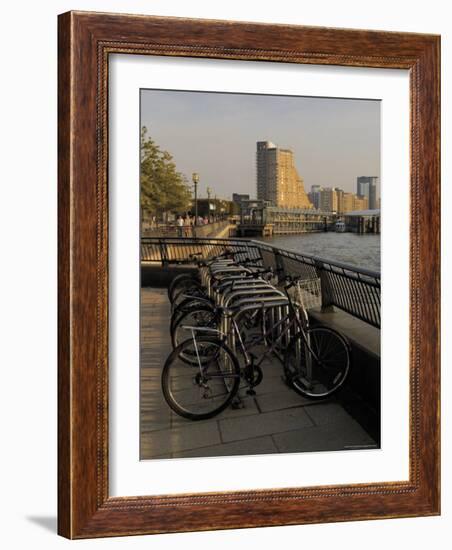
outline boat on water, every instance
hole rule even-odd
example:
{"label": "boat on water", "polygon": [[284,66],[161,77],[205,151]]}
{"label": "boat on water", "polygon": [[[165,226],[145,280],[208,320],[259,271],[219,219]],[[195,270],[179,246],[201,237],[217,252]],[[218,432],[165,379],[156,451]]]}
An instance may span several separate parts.
{"label": "boat on water", "polygon": [[337,221],[335,225],[335,231],[338,232],[345,232],[346,228],[345,223],[344,221]]}

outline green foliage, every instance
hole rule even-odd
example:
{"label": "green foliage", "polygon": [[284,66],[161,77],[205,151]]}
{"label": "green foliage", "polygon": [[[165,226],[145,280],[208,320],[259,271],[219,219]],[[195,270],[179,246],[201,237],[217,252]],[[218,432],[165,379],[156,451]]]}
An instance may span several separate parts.
{"label": "green foliage", "polygon": [[141,175],[140,179],[141,191],[141,206],[143,210],[159,217],[165,217],[168,211],[183,211],[189,209],[191,202],[191,194],[185,176],[177,171],[173,158],[167,151],[163,151],[148,135],[146,127],[142,127],[141,134]]}

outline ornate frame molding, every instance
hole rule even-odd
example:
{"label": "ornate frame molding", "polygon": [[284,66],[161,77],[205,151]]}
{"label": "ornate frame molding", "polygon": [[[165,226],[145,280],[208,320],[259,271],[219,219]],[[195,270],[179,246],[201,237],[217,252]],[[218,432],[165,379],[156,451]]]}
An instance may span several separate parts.
{"label": "ornate frame molding", "polygon": [[[322,522],[439,514],[439,108],[439,36],[426,35],[141,16],[71,12],[59,16],[59,428],[59,534],[71,538]],[[410,481],[201,494],[111,498],[108,494],[108,61],[112,54],[163,55],[405,69],[410,70],[411,132],[410,331]]]}

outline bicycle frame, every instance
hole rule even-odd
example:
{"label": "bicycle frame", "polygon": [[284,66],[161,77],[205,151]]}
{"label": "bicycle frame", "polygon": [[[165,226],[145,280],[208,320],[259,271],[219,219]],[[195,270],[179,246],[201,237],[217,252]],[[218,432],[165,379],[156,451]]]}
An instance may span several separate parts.
{"label": "bicycle frame", "polygon": [[[252,347],[262,344],[266,344],[266,350],[259,358],[257,363],[253,363],[249,353],[250,346],[246,346],[241,336],[236,319],[232,317],[232,329],[234,337],[238,342],[240,351],[244,359],[245,364],[244,368],[252,366],[259,367],[270,354],[280,355],[277,352],[278,345],[285,335],[290,334],[291,329],[296,325],[297,330],[294,336],[301,335],[304,344],[309,352],[307,368],[309,373],[312,367],[311,362],[311,357],[318,361],[319,360],[314,351],[311,347],[307,331],[309,324],[308,316],[303,308],[303,312],[305,319],[304,324],[301,320],[299,311],[294,305],[292,300],[286,290],[286,294],[288,298],[289,314],[284,316],[267,330],[263,327],[262,332],[252,341]],[[272,305],[268,305],[262,304],[262,323],[265,324],[265,311],[272,309]],[[270,347],[268,344],[270,337],[276,330],[277,338],[273,338]],[[223,332],[223,341],[228,338]],[[277,331],[279,327],[283,327],[281,331]]]}

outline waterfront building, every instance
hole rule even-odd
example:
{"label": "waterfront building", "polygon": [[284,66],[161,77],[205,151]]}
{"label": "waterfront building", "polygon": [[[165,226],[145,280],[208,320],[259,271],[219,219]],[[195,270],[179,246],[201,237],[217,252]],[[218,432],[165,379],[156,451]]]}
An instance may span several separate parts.
{"label": "waterfront building", "polygon": [[257,168],[257,196],[258,200],[268,201],[275,206],[291,208],[312,208],[312,204],[305,191],[303,179],[299,175],[295,166],[293,152],[288,149],[283,149],[268,141],[261,141],[257,143],[257,152],[256,156]]}
{"label": "waterfront building", "polygon": [[249,194],[245,194],[233,193],[232,196],[232,202],[240,204],[243,201],[248,201],[250,200],[250,196]]}
{"label": "waterfront building", "polygon": [[354,195],[353,202],[353,211],[361,211],[369,209],[369,201],[367,197],[360,196]]}
{"label": "waterfront building", "polygon": [[345,194],[343,190],[339,188],[336,188],[335,190],[337,207],[336,210],[339,214],[340,213],[344,212],[344,194]]}
{"label": "waterfront building", "polygon": [[316,193],[318,193],[318,199],[312,190],[309,195],[312,202],[316,208],[324,212],[337,212],[338,214],[342,214],[356,210],[363,210],[369,208],[369,202],[367,197],[359,196],[353,193],[347,192],[339,188],[325,188],[318,186],[318,191],[316,188]]}
{"label": "waterfront building", "polygon": [[322,189],[322,187],[318,185],[313,185],[311,186],[311,190],[308,194],[308,197],[315,209],[320,209],[320,193]]}
{"label": "waterfront building", "polygon": [[242,204],[244,202],[246,202],[250,200],[250,196],[249,194],[245,194],[234,193],[232,194],[231,213],[234,215],[239,215],[241,210]]}
{"label": "waterfront building", "polygon": [[369,206],[369,208],[375,209],[377,204],[377,194],[376,187],[378,178],[375,176],[358,176],[357,179],[357,190],[356,195],[367,198]]}
{"label": "waterfront building", "polygon": [[354,210],[354,200],[356,196],[356,195],[352,193],[348,193],[344,192],[342,198],[342,208],[341,213],[345,213]]}
{"label": "waterfront building", "polygon": [[375,209],[379,208],[378,204],[377,203],[377,193],[376,182],[375,182],[370,185],[369,190],[369,209]]}
{"label": "waterfront building", "polygon": [[338,211],[338,199],[337,190],[334,188],[322,188],[320,192],[320,210],[326,212],[334,212]]}

